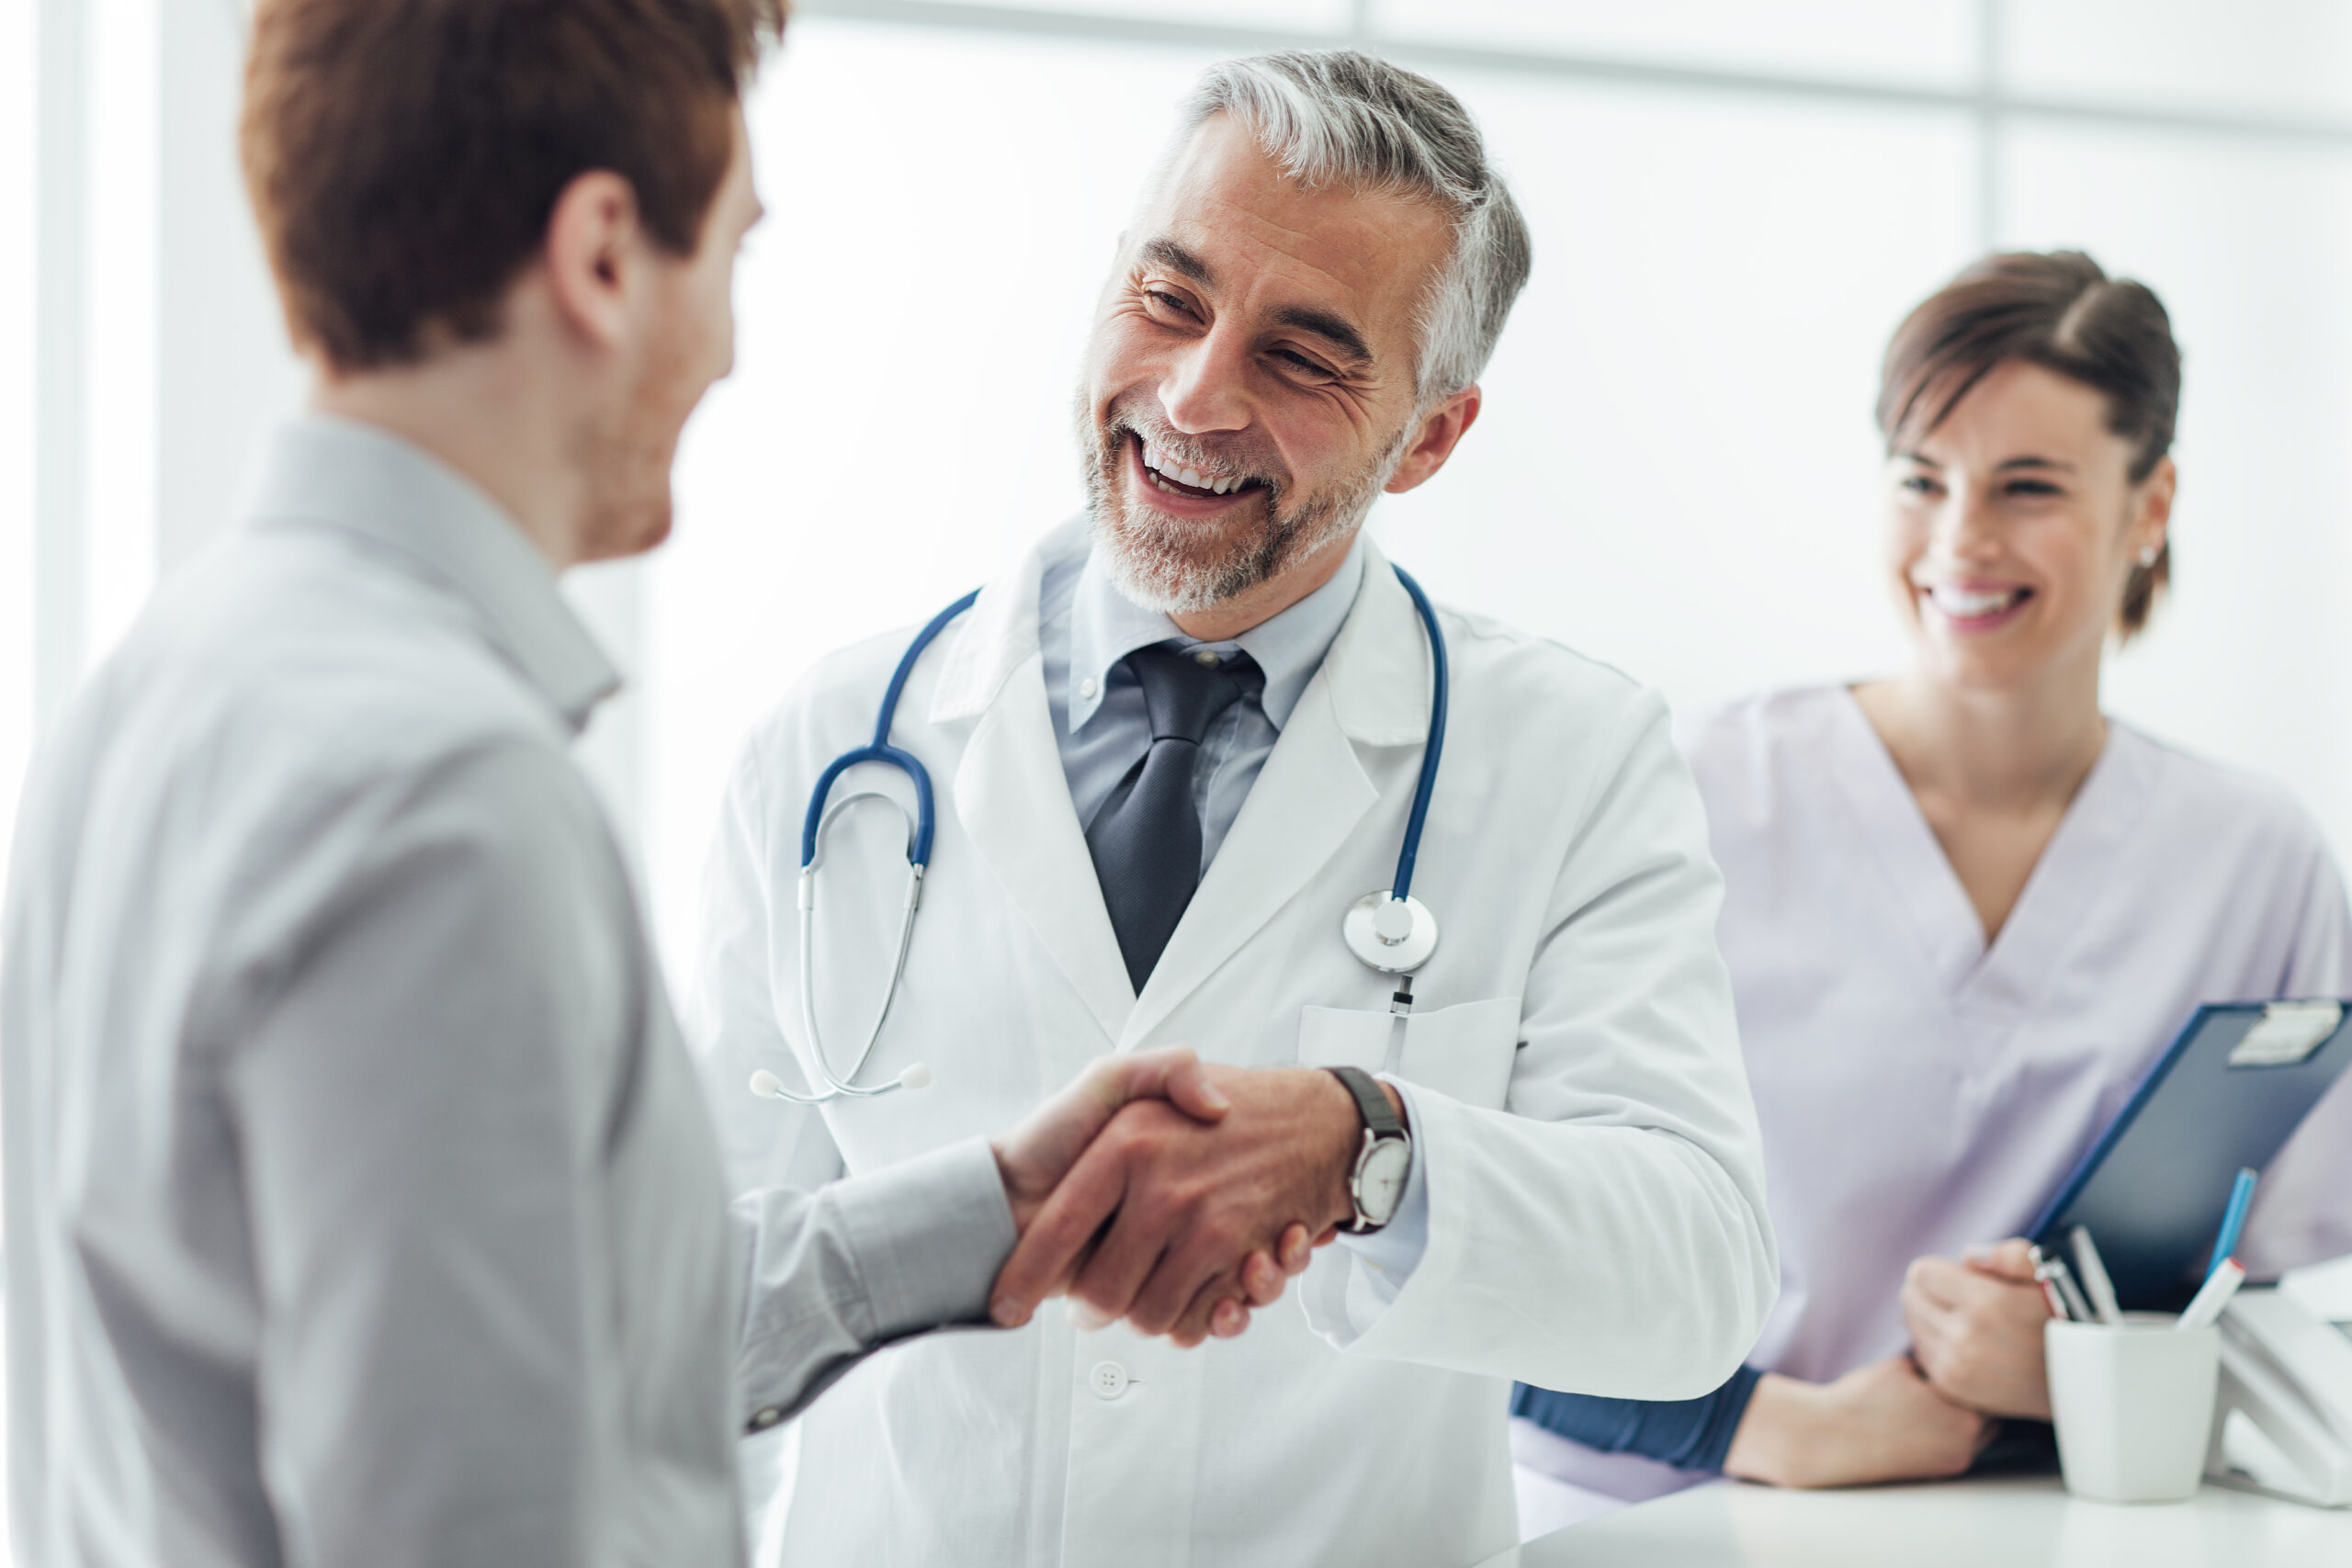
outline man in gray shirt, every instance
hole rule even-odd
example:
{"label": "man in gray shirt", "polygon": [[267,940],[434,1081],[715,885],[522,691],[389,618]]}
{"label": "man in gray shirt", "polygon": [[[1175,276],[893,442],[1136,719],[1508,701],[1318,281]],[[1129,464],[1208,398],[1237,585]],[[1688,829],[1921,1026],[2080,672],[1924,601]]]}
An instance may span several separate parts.
{"label": "man in gray shirt", "polygon": [[[670,457],[686,413],[732,359],[728,289],[736,244],[758,214],[736,94],[769,18],[759,5],[629,0],[278,0],[259,8],[243,138],[249,181],[296,339],[319,371],[311,412],[276,437],[235,534],[168,584],[51,736],[25,795],[0,946],[0,1032],[5,1038],[11,1503],[24,1564],[719,1564],[741,1558],[734,1438],[783,1418],[866,1352],[943,1324],[1026,1315],[989,1291],[1022,1227],[1122,1100],[1162,1093],[1205,1121],[1222,1103],[1182,1052],[1106,1062],[1007,1137],[956,1145],[817,1194],[754,1193],[730,1223],[706,1107],[679,1043],[626,867],[568,746],[617,679],[555,587],[566,566],[651,548],[668,531]],[[1219,1325],[1232,1333],[1283,1284],[1267,1257],[1249,1254]]]}

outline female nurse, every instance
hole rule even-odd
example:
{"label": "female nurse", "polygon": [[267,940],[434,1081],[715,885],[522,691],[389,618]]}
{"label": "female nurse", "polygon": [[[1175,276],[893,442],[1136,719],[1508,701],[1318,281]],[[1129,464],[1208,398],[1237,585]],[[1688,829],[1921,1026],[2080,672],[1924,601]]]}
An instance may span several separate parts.
{"label": "female nurse", "polygon": [[[1914,646],[1909,669],[1883,681],[1775,692],[1698,718],[1680,736],[1706,802],[1727,891],[1720,926],[1766,1147],[1770,1200],[1783,1258],[1781,1299],[1747,1369],[1709,1399],[1658,1405],[1518,1390],[1514,1435],[1528,1522],[1553,1525],[1722,1472],[1775,1484],[1817,1486],[1954,1474],[1968,1469],[2006,1417],[2046,1421],[2040,1290],[2015,1237],[2195,1009],[2204,1001],[2345,995],[2352,982],[2352,925],[2337,870],[2312,820],[2278,785],[2165,745],[2100,711],[2105,647],[2139,632],[2168,581],[2179,355],[2157,297],[2075,253],[1989,256],[1916,309],[1888,347],[1877,417],[1887,445],[1884,570]],[[2352,1083],[2324,1100],[2267,1174],[2242,1254],[2257,1272],[2352,1250]]]}

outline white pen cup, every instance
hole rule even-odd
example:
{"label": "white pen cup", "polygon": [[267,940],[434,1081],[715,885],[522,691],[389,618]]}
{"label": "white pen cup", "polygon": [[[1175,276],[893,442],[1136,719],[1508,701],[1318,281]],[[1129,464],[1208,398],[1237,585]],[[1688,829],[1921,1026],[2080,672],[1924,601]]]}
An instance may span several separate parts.
{"label": "white pen cup", "polygon": [[2052,1319],[2044,1327],[2048,1386],[2064,1482],[2072,1495],[2105,1503],[2177,1501],[2195,1495],[2209,1446],[2217,1382],[2220,1337],[2218,1326],[2182,1330],[2169,1314],[2133,1313],[2115,1325]]}

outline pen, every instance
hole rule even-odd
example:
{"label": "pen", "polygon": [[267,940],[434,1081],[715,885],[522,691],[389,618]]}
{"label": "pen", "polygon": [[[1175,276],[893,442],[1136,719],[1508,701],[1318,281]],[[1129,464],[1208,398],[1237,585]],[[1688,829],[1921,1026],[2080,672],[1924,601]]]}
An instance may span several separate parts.
{"label": "pen", "polygon": [[2234,1258],[2224,1258],[2212,1271],[2179,1318],[2176,1327],[2181,1331],[2201,1328],[2215,1323],[2246,1276],[2245,1269]]}
{"label": "pen", "polygon": [[2062,1320],[2068,1316],[2064,1303],[2051,1279],[2043,1255],[2038,1246],[2029,1245],[2028,1255],[2032,1267],[2033,1276],[2044,1298],[2050,1315]]}
{"label": "pen", "polygon": [[2087,1226],[2078,1224],[2071,1230],[2071,1242],[2082,1284],[2099,1322],[2109,1324],[2120,1323],[2122,1319],[2120,1305],[2113,1285]]}
{"label": "pen", "polygon": [[2048,1263],[2052,1281],[2055,1284],[2064,1302],[2070,1317],[2075,1321],[2086,1322],[2095,1321],[2091,1307],[2074,1278],[2072,1271],[2063,1259],[2052,1258]]}
{"label": "pen", "polygon": [[2209,1265],[2209,1278],[2234,1253],[2257,1180],[2256,1173],[2252,1168],[2241,1168],[2235,1178]]}
{"label": "pen", "polygon": [[2042,1256],[2041,1246],[2028,1246],[2024,1253],[2034,1261],[2034,1283],[2041,1287],[2041,1300],[2048,1303],[2052,1316],[2070,1322],[2075,1316],[2065,1306],[2065,1298],[2058,1294],[2058,1271],[2049,1258]]}

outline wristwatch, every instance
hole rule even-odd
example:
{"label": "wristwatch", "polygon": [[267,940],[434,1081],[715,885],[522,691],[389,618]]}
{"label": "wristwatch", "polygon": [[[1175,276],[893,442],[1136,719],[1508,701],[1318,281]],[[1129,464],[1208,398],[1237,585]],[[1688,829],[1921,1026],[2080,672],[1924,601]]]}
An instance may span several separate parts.
{"label": "wristwatch", "polygon": [[1413,1157],[1411,1136],[1379,1083],[1369,1074],[1355,1066],[1327,1067],[1349,1090],[1355,1100],[1363,1129],[1363,1142],[1348,1184],[1355,1219],[1342,1227],[1353,1234],[1366,1234],[1383,1228],[1394,1216],[1402,1200]]}

